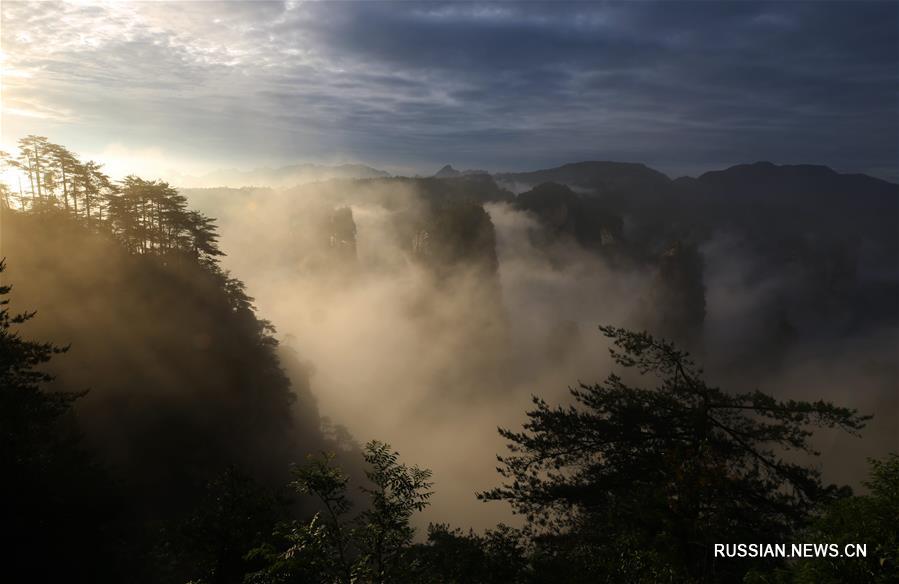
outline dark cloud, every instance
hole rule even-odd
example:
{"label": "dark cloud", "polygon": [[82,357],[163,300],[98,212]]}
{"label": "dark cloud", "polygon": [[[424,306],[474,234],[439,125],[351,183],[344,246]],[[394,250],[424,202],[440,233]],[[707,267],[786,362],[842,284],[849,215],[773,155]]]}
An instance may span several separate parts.
{"label": "dark cloud", "polygon": [[[341,156],[378,163],[430,168],[447,160],[465,166],[516,169],[594,158],[642,160],[673,173],[743,161],[817,162],[898,179],[899,5],[894,3],[838,2],[433,3],[349,2],[292,3],[256,2],[137,3],[112,7],[3,4],[3,49],[11,66],[40,74],[36,83],[11,83],[5,91],[17,100],[68,114],[66,122],[51,122],[74,136],[87,130],[97,144],[117,140],[116,127],[139,147],[142,139],[178,147],[219,144],[221,158],[236,158],[239,151],[279,159]],[[37,116],[24,120],[6,114],[4,135],[46,121]]]}

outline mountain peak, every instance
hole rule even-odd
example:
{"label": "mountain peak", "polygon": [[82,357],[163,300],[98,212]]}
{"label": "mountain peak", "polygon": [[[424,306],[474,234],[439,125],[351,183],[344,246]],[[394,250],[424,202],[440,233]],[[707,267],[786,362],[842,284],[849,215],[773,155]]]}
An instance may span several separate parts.
{"label": "mountain peak", "polygon": [[434,177],[439,178],[459,177],[462,173],[454,168],[449,163],[440,169],[437,173],[435,173]]}
{"label": "mountain peak", "polygon": [[594,191],[611,192],[630,191],[635,189],[643,191],[660,191],[670,187],[671,179],[662,173],[640,163],[633,163],[602,161],[583,161],[563,165],[558,167],[529,172],[509,173],[502,173],[495,175],[498,181],[533,187],[542,183],[551,182],[564,184]]}

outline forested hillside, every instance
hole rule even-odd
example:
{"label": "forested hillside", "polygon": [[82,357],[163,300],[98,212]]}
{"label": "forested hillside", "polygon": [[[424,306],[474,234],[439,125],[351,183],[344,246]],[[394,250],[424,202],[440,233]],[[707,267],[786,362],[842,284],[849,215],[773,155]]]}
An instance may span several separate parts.
{"label": "forested hillside", "polygon": [[[130,176],[116,184],[106,178],[94,164],[83,165],[58,146],[35,140],[24,147],[25,159],[48,165],[31,176],[45,182],[13,209],[3,203],[0,244],[6,264],[2,283],[13,283],[9,310],[37,314],[22,325],[21,335],[71,348],[42,368],[56,378],[42,388],[48,392],[76,392],[74,423],[97,473],[89,478],[101,486],[81,486],[79,474],[57,476],[57,488],[65,492],[97,491],[94,508],[77,521],[97,524],[104,542],[81,542],[77,532],[55,532],[69,512],[50,514],[40,523],[26,513],[47,511],[40,491],[26,492],[18,510],[26,530],[37,530],[31,537],[7,530],[6,543],[22,567],[32,564],[36,579],[98,572],[120,581],[154,581],[188,575],[206,551],[171,539],[210,501],[207,484],[218,479],[246,481],[247,488],[277,490],[287,482],[289,464],[324,448],[338,448],[325,437],[303,364],[279,348],[270,324],[258,318],[242,282],[220,269],[215,221],[187,208],[185,199],[166,184]],[[39,556],[74,544],[107,546],[102,556],[84,554],[75,565],[38,561]],[[76,510],[83,503],[67,500],[66,506]]]}

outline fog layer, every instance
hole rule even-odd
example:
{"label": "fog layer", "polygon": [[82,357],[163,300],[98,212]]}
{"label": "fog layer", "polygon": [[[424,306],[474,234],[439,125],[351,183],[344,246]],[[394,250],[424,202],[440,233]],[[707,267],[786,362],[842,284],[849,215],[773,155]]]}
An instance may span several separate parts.
{"label": "fog layer", "polygon": [[699,247],[698,277],[682,266],[677,246],[642,258],[627,241],[627,223],[591,248],[564,233],[565,212],[529,212],[509,193],[455,197],[445,192],[450,181],[387,179],[364,181],[329,181],[283,190],[225,189],[186,191],[192,203],[220,219],[224,265],[245,281],[262,317],[274,322],[280,338],[304,359],[321,413],[347,428],[360,441],[375,438],[390,442],[408,460],[433,468],[437,495],[420,521],[443,521],[480,528],[511,520],[508,508],[476,501],[473,494],[496,483],[495,455],[504,449],[495,427],[521,425],[533,393],[552,401],[566,401],[568,386],[603,379],[611,367],[597,325],[608,324],[650,329],[685,343],[707,367],[710,379],[733,391],[766,390],[784,397],[827,398],[877,415],[866,439],[821,437],[829,479],[857,483],[867,455],[878,455],[896,444],[896,323],[834,333],[826,325],[804,326],[815,315],[801,305],[817,293],[804,287],[803,275],[770,268],[732,233],[713,233]]}

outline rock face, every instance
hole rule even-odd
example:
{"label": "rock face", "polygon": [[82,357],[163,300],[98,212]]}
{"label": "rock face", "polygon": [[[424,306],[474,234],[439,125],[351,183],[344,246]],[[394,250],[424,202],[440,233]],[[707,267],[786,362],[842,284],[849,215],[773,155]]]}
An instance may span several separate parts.
{"label": "rock face", "polygon": [[676,241],[662,253],[658,260],[655,277],[647,299],[652,308],[645,313],[654,316],[649,324],[653,330],[666,337],[676,339],[689,345],[700,334],[706,311],[703,259],[695,246]]}
{"label": "rock face", "polygon": [[356,246],[357,246],[356,237],[357,231],[351,208],[346,206],[334,209],[328,218],[328,246],[336,257],[344,261],[352,261],[356,259],[357,255]]}
{"label": "rock face", "polygon": [[550,241],[567,237],[573,239],[586,248],[596,249],[613,244],[621,240],[623,227],[621,218],[603,208],[601,201],[575,193],[567,186],[552,182],[541,184],[529,191],[519,194],[515,201],[516,208],[530,212],[536,216],[545,229]]}

